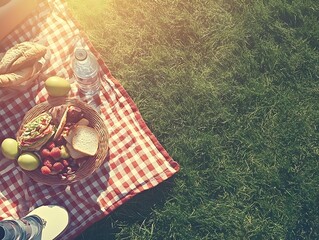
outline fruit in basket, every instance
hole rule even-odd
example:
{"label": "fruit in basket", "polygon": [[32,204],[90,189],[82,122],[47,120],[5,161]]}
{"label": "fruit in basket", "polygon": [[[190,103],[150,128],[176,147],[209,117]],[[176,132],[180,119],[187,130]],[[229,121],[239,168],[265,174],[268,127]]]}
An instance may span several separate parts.
{"label": "fruit in basket", "polygon": [[49,95],[53,97],[59,97],[66,96],[69,92],[71,88],[69,81],[64,78],[56,76],[50,76],[45,82],[45,87]]}
{"label": "fruit in basket", "polygon": [[40,166],[40,160],[36,154],[29,152],[25,152],[20,155],[17,160],[18,165],[23,169],[28,171],[32,171],[36,169]]}
{"label": "fruit in basket", "polygon": [[53,170],[58,173],[59,172],[60,172],[64,169],[64,165],[60,162],[55,162],[52,167]]}
{"label": "fruit in basket", "polygon": [[51,170],[49,167],[44,165],[45,166],[42,166],[40,170],[43,175],[47,175],[51,174],[52,171]]}
{"label": "fruit in basket", "polygon": [[46,166],[51,169],[55,162],[56,161],[51,158],[46,158],[42,160],[43,165]]}
{"label": "fruit in basket", "polygon": [[61,158],[61,149],[59,147],[55,147],[51,150],[50,155],[53,159],[57,160]]}
{"label": "fruit in basket", "polygon": [[40,154],[41,158],[45,159],[46,158],[50,157],[50,150],[46,148],[42,148],[44,149],[41,149]]}
{"label": "fruit in basket", "polygon": [[55,142],[51,141],[46,144],[48,150],[50,151],[56,146]]}
{"label": "fruit in basket", "polygon": [[17,158],[19,153],[19,151],[18,142],[14,139],[10,138],[7,138],[2,142],[1,146],[1,150],[3,155],[7,158],[13,160]]}
{"label": "fruit in basket", "polygon": [[60,148],[61,152],[61,158],[62,158],[66,159],[70,157],[70,155],[67,149],[63,144]]}

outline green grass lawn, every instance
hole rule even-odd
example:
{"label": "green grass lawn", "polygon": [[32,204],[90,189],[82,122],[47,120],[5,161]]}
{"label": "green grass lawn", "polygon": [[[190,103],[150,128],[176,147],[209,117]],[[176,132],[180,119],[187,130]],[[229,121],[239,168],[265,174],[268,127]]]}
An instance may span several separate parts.
{"label": "green grass lawn", "polygon": [[113,74],[123,85],[137,105],[147,124],[168,152],[181,166],[181,171],[171,179],[155,188],[140,194],[108,216],[87,229],[77,239],[295,239],[319,239],[319,23],[319,0],[113,0],[67,0],[71,11],[100,53]]}

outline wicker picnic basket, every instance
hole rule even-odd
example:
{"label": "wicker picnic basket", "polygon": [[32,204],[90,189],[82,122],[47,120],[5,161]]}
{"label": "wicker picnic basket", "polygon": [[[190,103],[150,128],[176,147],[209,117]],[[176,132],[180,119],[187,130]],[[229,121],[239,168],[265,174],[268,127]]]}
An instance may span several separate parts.
{"label": "wicker picnic basket", "polygon": [[107,157],[108,153],[108,146],[109,134],[106,126],[104,122],[100,116],[91,106],[84,102],[78,99],[74,98],[54,98],[42,103],[38,104],[32,108],[28,111],[23,119],[19,129],[16,137],[18,138],[19,133],[23,125],[33,119],[33,118],[55,106],[64,105],[73,105],[81,108],[84,114],[84,117],[88,119],[90,123],[90,126],[97,130],[99,138],[99,144],[98,149],[96,155],[89,157],[81,164],[79,169],[71,176],[66,179],[61,179],[61,177],[57,175],[43,175],[39,169],[32,171],[27,171],[20,169],[26,174],[35,181],[41,183],[49,185],[68,185],[77,181],[82,180],[88,177],[93,173],[103,164]]}

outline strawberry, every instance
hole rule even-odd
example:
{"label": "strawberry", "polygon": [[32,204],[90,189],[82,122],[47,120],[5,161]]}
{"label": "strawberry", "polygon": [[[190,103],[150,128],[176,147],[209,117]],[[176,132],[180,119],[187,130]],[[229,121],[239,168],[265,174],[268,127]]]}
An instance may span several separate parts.
{"label": "strawberry", "polygon": [[64,165],[60,162],[56,162],[56,164],[55,162],[52,168],[54,171],[59,172],[63,170],[64,169]]}
{"label": "strawberry", "polygon": [[45,175],[49,175],[51,173],[51,169],[50,168],[46,166],[42,166],[41,169],[41,173]]}
{"label": "strawberry", "polygon": [[55,147],[55,143],[52,141],[51,141],[46,144],[46,145],[49,150],[51,150]]}
{"label": "strawberry", "polygon": [[61,152],[60,148],[56,147],[55,147],[51,150],[50,155],[50,156],[56,160],[59,160],[57,159],[61,158]]}
{"label": "strawberry", "polygon": [[43,165],[46,166],[51,169],[53,165],[55,162],[52,158],[49,157],[49,158],[44,159],[43,161]]}
{"label": "strawberry", "polygon": [[46,148],[43,148],[40,153],[41,158],[46,159],[44,158],[50,157],[50,150]]}

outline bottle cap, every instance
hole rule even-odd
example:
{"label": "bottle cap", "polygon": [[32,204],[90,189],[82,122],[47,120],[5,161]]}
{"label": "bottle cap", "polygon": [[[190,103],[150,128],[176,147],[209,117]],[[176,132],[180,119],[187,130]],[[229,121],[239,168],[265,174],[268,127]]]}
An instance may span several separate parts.
{"label": "bottle cap", "polygon": [[86,59],[87,57],[87,53],[85,49],[76,49],[75,52],[75,58],[80,61],[82,61]]}

